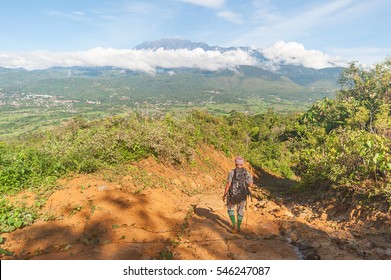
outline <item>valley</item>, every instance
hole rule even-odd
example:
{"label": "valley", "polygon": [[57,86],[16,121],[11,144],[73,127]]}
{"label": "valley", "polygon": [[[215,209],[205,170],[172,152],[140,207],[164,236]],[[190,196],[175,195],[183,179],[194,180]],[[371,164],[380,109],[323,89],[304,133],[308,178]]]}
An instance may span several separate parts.
{"label": "valley", "polygon": [[202,109],[215,114],[228,114],[233,110],[250,114],[264,113],[269,109],[285,114],[305,111],[317,100],[327,97],[333,97],[337,88],[336,81],[341,69],[323,70],[308,69],[301,74],[303,67],[285,68],[285,76],[255,67],[243,66],[236,71],[227,70],[214,72],[195,69],[162,69],[154,75],[110,67],[64,67],[59,67],[30,71],[3,68],[0,72],[0,139],[8,139],[30,131],[35,131],[39,128],[48,128],[73,118],[98,119],[106,116],[124,113],[132,110],[144,115],[159,116],[169,112],[177,114],[187,113],[195,109]]}

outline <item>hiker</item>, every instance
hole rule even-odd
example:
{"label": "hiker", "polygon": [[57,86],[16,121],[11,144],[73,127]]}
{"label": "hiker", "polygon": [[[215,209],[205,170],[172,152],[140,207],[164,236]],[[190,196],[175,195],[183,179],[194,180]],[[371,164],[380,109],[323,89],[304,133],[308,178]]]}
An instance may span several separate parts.
{"label": "hiker", "polygon": [[[253,179],[251,173],[243,167],[244,163],[244,159],[239,156],[235,158],[235,164],[236,168],[230,171],[228,175],[227,182],[225,189],[224,194],[222,198],[225,203],[226,198],[228,214],[232,223],[232,233],[241,232],[241,224],[243,219],[247,196],[251,195],[249,189],[253,184]],[[235,217],[235,206],[237,213],[237,223]]]}

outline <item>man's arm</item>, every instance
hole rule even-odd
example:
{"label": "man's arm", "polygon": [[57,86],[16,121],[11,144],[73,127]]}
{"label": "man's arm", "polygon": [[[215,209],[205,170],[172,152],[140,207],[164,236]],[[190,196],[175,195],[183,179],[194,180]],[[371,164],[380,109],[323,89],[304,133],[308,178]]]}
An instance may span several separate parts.
{"label": "man's arm", "polygon": [[231,186],[231,181],[227,181],[227,183],[225,187],[224,196],[223,194],[222,200],[225,202],[226,197],[229,190],[230,184]]}
{"label": "man's arm", "polygon": [[252,174],[248,171],[247,172],[248,176],[247,181],[248,187],[252,187],[253,185],[253,178]]}

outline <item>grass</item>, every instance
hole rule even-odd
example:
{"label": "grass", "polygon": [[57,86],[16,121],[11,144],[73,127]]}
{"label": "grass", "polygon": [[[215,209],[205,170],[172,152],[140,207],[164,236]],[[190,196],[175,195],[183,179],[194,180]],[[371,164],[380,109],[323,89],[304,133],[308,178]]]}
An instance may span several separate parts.
{"label": "grass", "polygon": [[51,107],[47,108],[42,106],[14,108],[1,108],[0,113],[0,140],[10,140],[23,134],[39,130],[44,130],[56,127],[69,120],[76,117],[82,116],[83,119],[90,120],[99,119],[109,115],[120,113],[123,109],[121,107],[113,108],[109,105],[105,106],[94,106],[61,107]]}
{"label": "grass", "polygon": [[72,210],[69,215],[69,217],[73,216],[77,213],[81,211],[83,208],[83,206],[77,205],[72,209]]}

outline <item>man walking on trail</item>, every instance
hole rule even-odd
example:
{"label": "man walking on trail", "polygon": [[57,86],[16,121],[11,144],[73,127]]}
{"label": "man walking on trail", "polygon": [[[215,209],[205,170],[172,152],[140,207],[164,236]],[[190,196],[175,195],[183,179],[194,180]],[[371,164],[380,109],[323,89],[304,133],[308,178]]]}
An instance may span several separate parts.
{"label": "man walking on trail", "polygon": [[[228,175],[227,182],[222,200],[225,201],[227,197],[227,206],[228,214],[232,223],[232,233],[240,232],[246,204],[246,199],[248,195],[250,195],[249,187],[253,186],[253,179],[251,173],[243,167],[244,163],[244,159],[239,156],[235,159],[235,169],[231,170]],[[237,220],[236,222],[235,215],[235,206],[237,213]]]}

